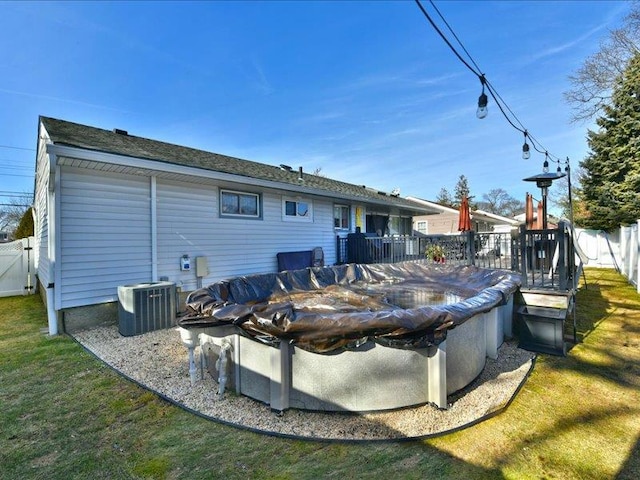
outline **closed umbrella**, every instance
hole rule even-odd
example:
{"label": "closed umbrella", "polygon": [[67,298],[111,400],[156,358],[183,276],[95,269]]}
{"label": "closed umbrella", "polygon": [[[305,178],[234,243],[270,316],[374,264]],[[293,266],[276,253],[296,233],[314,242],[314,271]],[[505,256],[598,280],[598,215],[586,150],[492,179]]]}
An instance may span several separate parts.
{"label": "closed umbrella", "polygon": [[533,198],[531,194],[527,193],[526,197],[525,208],[525,218],[526,227],[529,231],[534,228],[534,221],[533,202]]}
{"label": "closed umbrella", "polygon": [[472,230],[471,218],[468,199],[465,195],[462,201],[460,206],[459,213],[459,218],[458,231],[468,231]]}
{"label": "closed umbrella", "polygon": [[536,228],[542,230],[544,227],[544,215],[543,204],[542,202],[538,202],[537,211],[536,226],[537,224]]}

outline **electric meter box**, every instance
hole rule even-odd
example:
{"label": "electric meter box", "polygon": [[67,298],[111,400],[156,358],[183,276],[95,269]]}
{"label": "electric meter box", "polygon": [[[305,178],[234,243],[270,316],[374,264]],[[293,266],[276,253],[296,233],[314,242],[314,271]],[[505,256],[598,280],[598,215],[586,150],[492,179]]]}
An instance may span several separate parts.
{"label": "electric meter box", "polygon": [[209,274],[207,257],[201,256],[195,258],[195,263],[196,277],[204,277],[208,275]]}

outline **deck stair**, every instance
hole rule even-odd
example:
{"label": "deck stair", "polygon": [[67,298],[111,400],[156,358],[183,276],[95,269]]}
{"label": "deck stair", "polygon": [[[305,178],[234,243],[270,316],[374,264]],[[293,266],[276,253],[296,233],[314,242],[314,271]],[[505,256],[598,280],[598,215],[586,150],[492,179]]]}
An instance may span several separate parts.
{"label": "deck stair", "polygon": [[[567,344],[564,332],[567,325],[567,321],[575,312],[575,291],[564,292],[545,290],[521,289],[516,297],[515,322],[515,330],[519,340],[519,347],[531,351],[556,355],[566,356]],[[574,321],[573,335],[575,343],[575,323]]]}

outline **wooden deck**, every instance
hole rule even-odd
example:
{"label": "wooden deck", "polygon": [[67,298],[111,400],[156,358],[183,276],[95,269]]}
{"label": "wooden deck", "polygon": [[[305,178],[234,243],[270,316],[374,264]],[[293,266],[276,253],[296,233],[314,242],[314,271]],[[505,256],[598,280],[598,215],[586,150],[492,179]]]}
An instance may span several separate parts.
{"label": "wooden deck", "polygon": [[404,261],[435,262],[437,261],[424,254],[434,251],[433,246],[437,245],[445,259],[436,262],[456,265],[474,265],[482,268],[511,270],[521,274],[522,284],[515,298],[515,324],[521,328],[520,336],[525,349],[561,355],[566,354],[565,341],[576,343],[575,295],[582,270],[582,261],[573,245],[573,233],[569,224],[560,222],[557,229],[528,230],[522,225],[518,234],[487,232],[465,232],[455,235],[435,235],[378,237],[362,234],[357,238],[337,238],[338,263],[392,263]]}

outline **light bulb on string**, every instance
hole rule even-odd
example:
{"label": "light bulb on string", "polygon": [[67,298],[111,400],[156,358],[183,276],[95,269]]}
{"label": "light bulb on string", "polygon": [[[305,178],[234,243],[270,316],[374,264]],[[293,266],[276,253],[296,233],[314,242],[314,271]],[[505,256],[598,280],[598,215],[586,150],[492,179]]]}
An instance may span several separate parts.
{"label": "light bulb on string", "polygon": [[546,151],[545,153],[545,160],[543,164],[543,173],[548,173],[549,171],[548,153]]}
{"label": "light bulb on string", "polygon": [[530,148],[527,142],[527,139],[528,133],[525,129],[524,136],[524,143],[522,147],[522,157],[525,161],[526,160],[530,158]]}
{"label": "light bulb on string", "polygon": [[488,112],[487,103],[488,105],[488,98],[485,92],[485,88],[486,80],[483,74],[480,79],[482,86],[482,92],[478,99],[478,106],[477,110],[476,115],[478,119],[483,119],[487,116]]}

